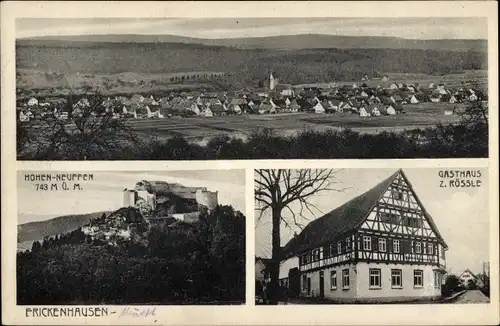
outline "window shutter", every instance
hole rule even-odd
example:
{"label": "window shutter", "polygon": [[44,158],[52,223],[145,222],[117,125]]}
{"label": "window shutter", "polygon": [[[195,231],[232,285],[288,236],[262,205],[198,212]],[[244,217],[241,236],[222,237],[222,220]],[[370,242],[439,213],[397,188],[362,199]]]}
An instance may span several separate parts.
{"label": "window shutter", "polygon": [[387,238],[386,243],[386,250],[388,253],[392,253],[393,251],[393,240],[391,238]]}
{"label": "window shutter", "polygon": [[372,250],[374,251],[378,251],[378,237],[374,236],[373,235],[371,242],[372,240]]}

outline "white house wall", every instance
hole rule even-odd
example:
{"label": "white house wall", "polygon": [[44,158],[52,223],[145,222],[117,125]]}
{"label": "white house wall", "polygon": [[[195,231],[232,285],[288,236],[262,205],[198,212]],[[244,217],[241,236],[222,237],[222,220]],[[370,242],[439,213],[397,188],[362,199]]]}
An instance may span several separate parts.
{"label": "white house wall", "polygon": [[[322,269],[324,272],[324,296],[329,299],[348,302],[356,299],[357,293],[357,289],[356,285],[357,281],[357,276],[355,270],[355,265],[351,264],[344,264]],[[302,296],[309,296],[304,292],[303,275],[305,275],[311,279],[311,290],[310,297],[320,297],[320,270],[314,270],[316,271],[301,273],[300,278]],[[349,269],[349,288],[342,288],[342,270]],[[336,289],[331,289],[331,271],[336,270],[337,280],[337,285]]]}
{"label": "white house wall", "polygon": [[[370,299],[374,301],[377,299],[384,299],[385,302],[389,298],[394,301],[416,299],[432,298],[439,297],[441,293],[440,287],[434,287],[434,272],[435,266],[426,265],[392,264],[380,264],[359,262],[356,266],[357,274],[357,298],[362,301],[365,299]],[[376,289],[370,289],[369,282],[369,268],[381,269],[381,287]],[[392,288],[391,283],[391,269],[398,269],[402,270],[402,288]],[[414,287],[413,274],[415,270],[423,270],[423,287]]]}

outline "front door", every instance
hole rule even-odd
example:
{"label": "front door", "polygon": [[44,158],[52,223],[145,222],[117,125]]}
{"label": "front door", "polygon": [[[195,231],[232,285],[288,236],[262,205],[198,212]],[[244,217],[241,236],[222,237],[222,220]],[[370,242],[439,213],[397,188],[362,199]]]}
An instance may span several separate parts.
{"label": "front door", "polygon": [[319,276],[320,298],[324,298],[324,271],[320,271],[319,274]]}

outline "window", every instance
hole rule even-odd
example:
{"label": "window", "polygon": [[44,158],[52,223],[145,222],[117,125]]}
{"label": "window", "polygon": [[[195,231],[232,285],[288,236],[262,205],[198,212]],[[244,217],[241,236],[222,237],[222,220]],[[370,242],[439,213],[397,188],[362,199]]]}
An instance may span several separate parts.
{"label": "window", "polygon": [[414,270],[414,287],[423,287],[423,271],[421,270]]}
{"label": "window", "polygon": [[342,253],[342,243],[339,241],[337,244],[337,253],[340,254]]}
{"label": "window", "polygon": [[411,253],[414,253],[414,242],[412,239],[411,244]]}
{"label": "window", "polygon": [[315,249],[315,251],[314,249],[312,253],[313,257],[312,256],[313,260],[314,261],[318,261],[320,258],[320,251],[319,249]]}
{"label": "window", "polygon": [[351,242],[350,238],[348,238],[345,240],[346,244],[346,251],[350,251],[351,249]]}
{"label": "window", "polygon": [[442,274],[436,271],[434,271],[434,287],[437,288],[441,288],[442,278]]}
{"label": "window", "polygon": [[349,287],[349,269],[343,269],[342,272],[342,285],[343,289],[348,289]]}
{"label": "window", "polygon": [[386,240],[385,238],[379,238],[378,243],[379,247],[379,251],[384,252],[386,252],[387,249]]}
{"label": "window", "polygon": [[427,250],[428,254],[433,255],[433,253],[434,245],[431,243],[429,243],[427,244],[428,248]]}
{"label": "window", "polygon": [[369,287],[372,288],[380,288],[381,286],[381,270],[379,269],[369,269]]}
{"label": "window", "polygon": [[393,240],[393,252],[395,253],[399,253],[400,251],[400,241],[398,240]]}
{"label": "window", "polygon": [[330,244],[330,256],[334,256],[335,251],[335,247],[334,244]]}
{"label": "window", "polygon": [[303,290],[307,290],[307,275],[302,275],[302,288]]}
{"label": "window", "polygon": [[305,263],[307,264],[311,262],[311,253],[309,252],[305,254]]}
{"label": "window", "polygon": [[330,274],[330,286],[331,290],[336,290],[337,286],[337,274],[335,270],[332,270]]}
{"label": "window", "polygon": [[415,249],[416,253],[421,253],[421,242],[417,241],[419,242],[416,242],[416,244]]}
{"label": "window", "polygon": [[402,288],[402,270],[400,269],[391,269],[391,287],[394,288]]}
{"label": "window", "polygon": [[445,251],[443,247],[441,247],[441,258],[444,259],[445,259]]}
{"label": "window", "polygon": [[371,237],[369,236],[363,236],[363,249],[366,250],[371,250]]}

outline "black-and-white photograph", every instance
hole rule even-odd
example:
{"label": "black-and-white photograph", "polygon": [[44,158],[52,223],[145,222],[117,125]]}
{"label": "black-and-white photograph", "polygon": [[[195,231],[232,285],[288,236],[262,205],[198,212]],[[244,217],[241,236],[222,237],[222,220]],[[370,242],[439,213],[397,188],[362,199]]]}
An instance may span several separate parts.
{"label": "black-and-white photograph", "polygon": [[154,305],[237,305],[245,303],[245,215],[245,170],[197,170],[191,171],[114,172],[19,171],[18,176],[17,305],[124,305],[131,304]]}
{"label": "black-and-white photograph", "polygon": [[20,18],[16,20],[17,160],[159,160],[277,159],[488,157],[488,18],[455,17],[357,18],[236,18]]}
{"label": "black-and-white photograph", "polygon": [[451,169],[424,168],[394,169],[359,169],[255,170],[255,177],[256,251],[255,262],[256,304],[333,304],[432,303],[437,304],[490,303],[490,295],[488,184],[488,170],[484,168]]}

